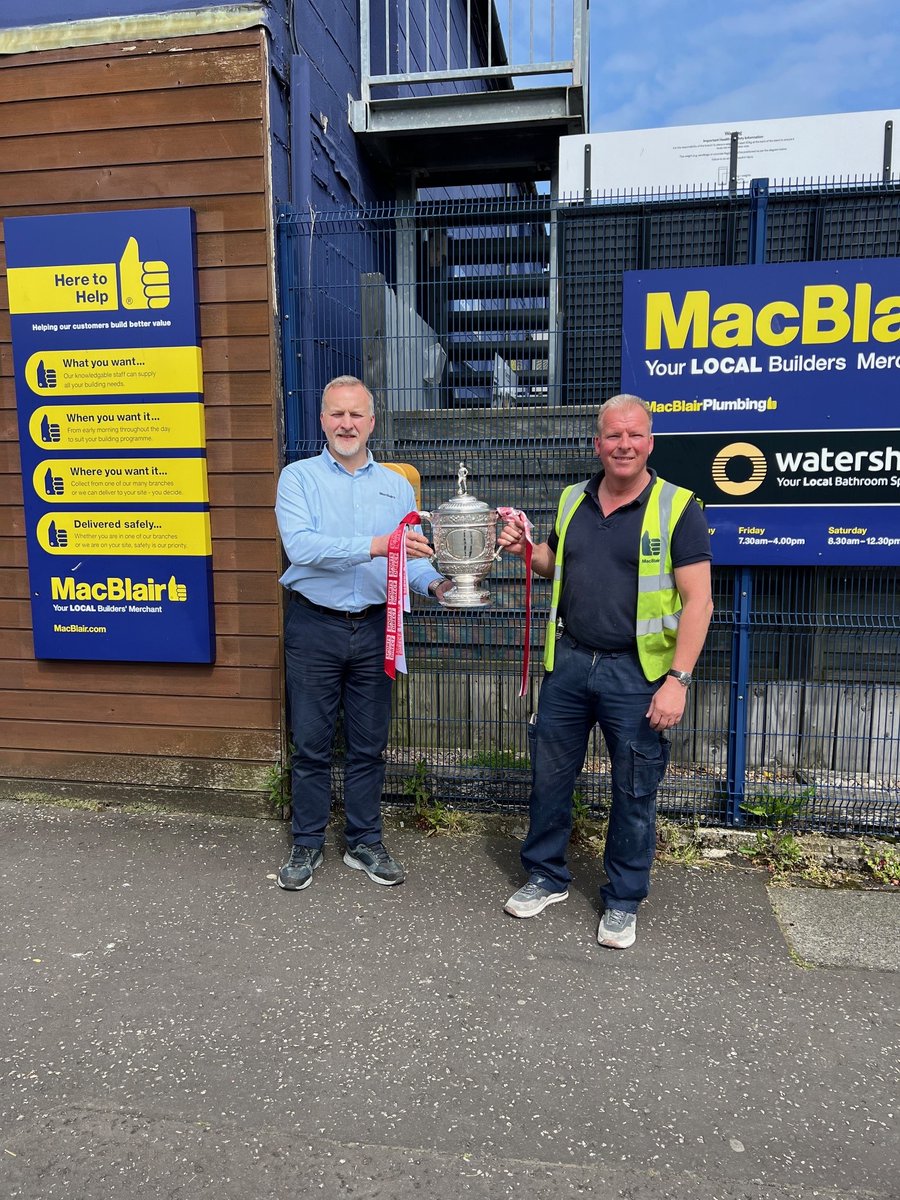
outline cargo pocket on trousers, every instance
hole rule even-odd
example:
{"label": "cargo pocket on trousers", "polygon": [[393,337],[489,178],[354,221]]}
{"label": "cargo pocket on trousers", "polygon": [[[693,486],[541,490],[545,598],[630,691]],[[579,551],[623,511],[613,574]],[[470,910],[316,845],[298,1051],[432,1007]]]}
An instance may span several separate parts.
{"label": "cargo pocket on trousers", "polygon": [[632,794],[636,797],[650,796],[656,792],[667,768],[671,746],[667,739],[661,739],[655,746],[649,746],[634,742],[630,744],[632,767]]}

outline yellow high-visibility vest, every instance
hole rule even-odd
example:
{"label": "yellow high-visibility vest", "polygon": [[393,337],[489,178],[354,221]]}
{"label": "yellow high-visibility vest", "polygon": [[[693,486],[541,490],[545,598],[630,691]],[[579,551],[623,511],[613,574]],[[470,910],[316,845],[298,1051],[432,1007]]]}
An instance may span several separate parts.
{"label": "yellow high-visibility vest", "polygon": [[[641,528],[635,637],[640,662],[646,678],[652,681],[665,675],[673,660],[682,603],[676,587],[671,556],[671,539],[673,531],[694,493],[656,477],[648,499]],[[562,587],[565,536],[571,519],[584,497],[588,479],[564,489],[559,502],[555,528],[558,540],[551,594],[551,604],[545,640],[544,666],[546,671],[553,671],[556,640],[556,623]]]}

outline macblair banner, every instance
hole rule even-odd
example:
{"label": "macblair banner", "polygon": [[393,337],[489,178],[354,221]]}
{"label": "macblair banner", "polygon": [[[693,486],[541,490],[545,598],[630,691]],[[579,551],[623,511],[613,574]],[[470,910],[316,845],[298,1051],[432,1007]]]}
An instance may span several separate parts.
{"label": "macblair banner", "polygon": [[655,446],[650,465],[672,481],[692,488],[706,504],[717,564],[819,564],[898,565],[900,561],[900,439],[897,420],[900,377],[900,259],[885,259],[626,272],[623,285],[622,390],[642,396],[653,410]]}

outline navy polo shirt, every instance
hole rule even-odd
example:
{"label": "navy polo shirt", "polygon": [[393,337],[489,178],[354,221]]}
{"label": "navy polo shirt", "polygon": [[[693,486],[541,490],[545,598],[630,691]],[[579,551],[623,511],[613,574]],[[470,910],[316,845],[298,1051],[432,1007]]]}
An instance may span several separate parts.
{"label": "navy polo shirt", "polygon": [[[639,544],[645,509],[656,475],[652,469],[650,483],[635,500],[604,517],[599,504],[597,492],[604,472],[593,476],[586,488],[584,498],[570,520],[565,538],[562,594],[559,607],[567,632],[583,646],[598,650],[621,650],[634,648],[639,560]],[[694,500],[687,505],[673,532],[671,546],[673,568],[712,559],[707,521],[698,503]],[[554,529],[548,539],[548,545],[555,555],[559,540]]]}

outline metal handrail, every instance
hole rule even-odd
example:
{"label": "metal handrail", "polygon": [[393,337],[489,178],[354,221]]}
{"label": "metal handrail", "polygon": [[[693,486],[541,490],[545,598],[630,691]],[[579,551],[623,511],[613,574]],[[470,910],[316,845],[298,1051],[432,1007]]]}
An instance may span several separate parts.
{"label": "metal handrail", "polygon": [[[502,79],[510,82],[542,76],[568,76],[567,85],[583,87],[587,76],[588,0],[550,0],[544,3],[527,0],[463,0],[442,0],[360,0],[360,97],[365,103],[372,99],[372,89],[392,86]],[[571,56],[559,56],[556,43],[562,38],[571,43]],[[424,25],[424,31],[415,29],[417,16]],[[450,32],[457,33],[455,54]],[[440,30],[441,37],[432,37],[433,28]],[[373,58],[377,58],[377,70],[373,70]],[[521,51],[527,39],[527,54]]]}

